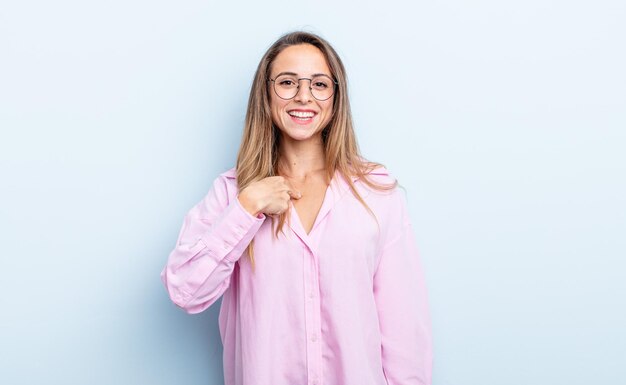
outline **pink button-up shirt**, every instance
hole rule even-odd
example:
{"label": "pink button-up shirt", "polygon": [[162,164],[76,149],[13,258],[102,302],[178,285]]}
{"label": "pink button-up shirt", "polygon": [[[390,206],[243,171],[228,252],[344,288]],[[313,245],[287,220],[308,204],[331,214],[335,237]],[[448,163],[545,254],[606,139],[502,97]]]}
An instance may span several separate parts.
{"label": "pink button-up shirt", "polygon": [[[355,187],[375,214],[379,225],[350,191],[347,183],[336,173],[327,189],[322,205],[310,233],[306,234],[291,201],[290,217],[278,239],[273,238],[270,219],[261,213],[255,217],[244,209],[237,198],[238,191],[234,167],[217,177],[206,197],[187,213],[176,243],[161,274],[161,278],[173,302],[189,313],[199,313],[206,309],[223,295],[219,318],[219,325],[223,346],[224,379],[226,385],[419,385],[431,384],[432,344],[427,292],[403,190],[398,188],[385,192],[375,191],[354,177]],[[386,183],[394,181],[385,168],[381,167],[370,173],[374,181]],[[254,274],[245,249],[254,237],[255,270]]]}

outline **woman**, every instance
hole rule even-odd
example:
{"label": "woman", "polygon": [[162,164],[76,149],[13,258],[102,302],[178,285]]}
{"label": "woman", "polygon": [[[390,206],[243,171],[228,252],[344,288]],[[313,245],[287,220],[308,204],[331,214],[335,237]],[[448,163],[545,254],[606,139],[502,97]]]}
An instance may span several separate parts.
{"label": "woman", "polygon": [[206,197],[187,213],[175,247],[160,275],[173,302],[191,314],[202,312],[223,295],[218,323],[224,348],[224,375],[226,385],[327,385],[402,385],[431,383],[432,349],[427,294],[404,196],[384,166],[366,161],[359,153],[351,119],[344,66],[334,49],[323,38],[307,32],[293,32],[280,37],[260,60],[251,89],[244,130],[236,166],[217,177]]}

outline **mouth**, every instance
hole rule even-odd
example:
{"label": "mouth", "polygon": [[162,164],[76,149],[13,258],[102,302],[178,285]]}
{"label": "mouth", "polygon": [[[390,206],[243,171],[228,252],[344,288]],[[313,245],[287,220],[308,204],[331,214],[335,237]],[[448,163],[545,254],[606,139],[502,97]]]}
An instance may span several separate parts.
{"label": "mouth", "polygon": [[300,124],[308,124],[312,122],[314,118],[317,114],[316,112],[310,110],[304,111],[294,110],[292,110],[287,112],[288,114],[295,123]]}

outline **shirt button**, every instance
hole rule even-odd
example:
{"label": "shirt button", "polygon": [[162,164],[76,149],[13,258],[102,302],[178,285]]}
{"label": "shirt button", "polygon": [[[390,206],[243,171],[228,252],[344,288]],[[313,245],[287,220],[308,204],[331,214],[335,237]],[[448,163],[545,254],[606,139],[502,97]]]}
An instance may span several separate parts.
{"label": "shirt button", "polygon": [[310,292],[309,294],[309,298],[312,298],[310,299],[314,298],[314,296],[313,292]]}
{"label": "shirt button", "polygon": [[315,342],[317,340],[317,336],[314,334],[312,334],[311,339],[311,341]]}

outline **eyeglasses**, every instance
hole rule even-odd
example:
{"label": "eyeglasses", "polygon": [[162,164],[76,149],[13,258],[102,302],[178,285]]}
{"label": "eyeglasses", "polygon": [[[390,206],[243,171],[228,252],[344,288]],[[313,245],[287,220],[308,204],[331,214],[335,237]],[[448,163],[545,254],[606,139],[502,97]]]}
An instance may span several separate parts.
{"label": "eyeglasses", "polygon": [[320,101],[328,100],[335,93],[335,87],[338,83],[326,75],[318,75],[312,78],[297,78],[296,76],[288,74],[283,74],[274,79],[269,79],[267,80],[273,82],[273,88],[277,96],[285,100],[293,99],[297,94],[300,86],[299,84],[300,80],[309,80],[310,82],[309,88],[314,98]]}

